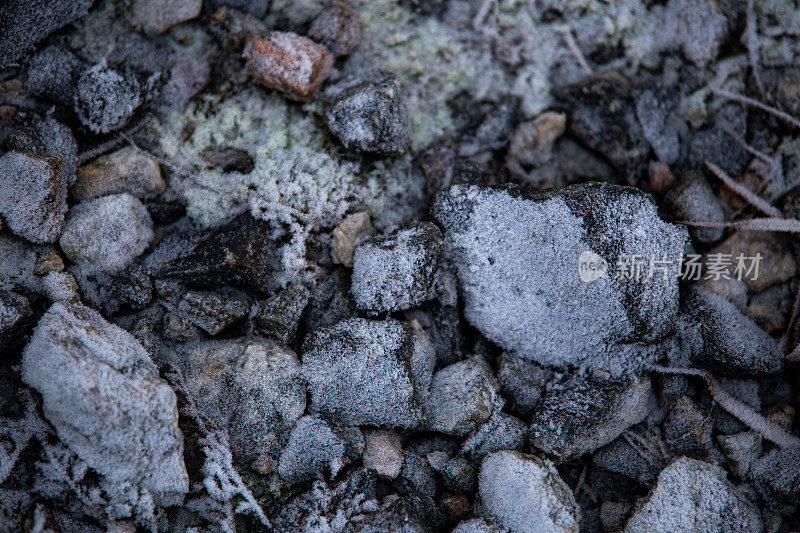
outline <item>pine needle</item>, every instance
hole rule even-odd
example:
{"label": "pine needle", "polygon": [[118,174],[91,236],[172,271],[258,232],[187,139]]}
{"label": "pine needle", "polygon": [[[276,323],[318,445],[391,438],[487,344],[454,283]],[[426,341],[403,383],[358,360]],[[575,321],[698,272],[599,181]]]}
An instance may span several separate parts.
{"label": "pine needle", "polygon": [[757,108],[769,113],[788,124],[798,128],[800,128],[800,120],[786,113],[752,98],[720,89],[711,89],[714,94],[737,102]]}
{"label": "pine needle", "polygon": [[661,373],[694,376],[703,378],[707,384],[711,395],[720,407],[739,420],[744,424],[781,448],[800,448],[800,438],[795,437],[779,426],[769,420],[723,390],[709,372],[703,370],[691,368],[665,367],[655,365],[650,370]]}
{"label": "pine needle", "polygon": [[694,221],[676,221],[678,223],[694,227],[729,228],[746,231],[778,232],[791,233],[800,233],[800,220],[795,219],[773,218],[756,218],[746,220],[722,223],[718,222]]}
{"label": "pine needle", "polygon": [[751,204],[758,209],[771,217],[778,218],[783,218],[782,213],[768,202],[757,195],[744,186],[736,182],[721,169],[706,159],[705,163],[709,170],[722,181],[728,187],[741,196]]}

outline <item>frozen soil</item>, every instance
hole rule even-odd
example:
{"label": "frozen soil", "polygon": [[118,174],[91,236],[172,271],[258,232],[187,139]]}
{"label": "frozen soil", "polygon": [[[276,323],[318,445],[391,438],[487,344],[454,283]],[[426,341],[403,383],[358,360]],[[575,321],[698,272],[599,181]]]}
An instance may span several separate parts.
{"label": "frozen soil", "polygon": [[800,530],[800,275],[800,8],[789,0],[430,0],[0,0],[0,532],[512,532],[790,532]]}

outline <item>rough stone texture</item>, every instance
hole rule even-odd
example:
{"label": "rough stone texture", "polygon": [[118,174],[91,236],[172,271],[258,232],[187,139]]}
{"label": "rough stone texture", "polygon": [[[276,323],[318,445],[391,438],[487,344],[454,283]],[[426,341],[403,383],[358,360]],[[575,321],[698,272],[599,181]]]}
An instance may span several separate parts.
{"label": "rough stone texture", "polygon": [[363,464],[366,469],[374,471],[380,476],[391,479],[397,478],[400,475],[403,464],[403,451],[400,436],[395,432],[383,430],[369,430],[364,432],[365,446],[364,453],[362,458]]}
{"label": "rough stone texture", "polygon": [[69,24],[84,15],[92,4],[94,0],[7,0],[0,5],[0,69],[4,69],[13,65],[38,42],[57,30]]}
{"label": "rough stone texture", "polygon": [[716,438],[722,450],[733,473],[741,479],[746,479],[752,466],[759,458],[762,454],[763,449],[762,444],[762,437],[758,433],[751,431],[746,431],[733,435],[720,435]]}
{"label": "rough stone texture", "polygon": [[208,28],[220,43],[224,49],[230,52],[241,53],[245,46],[247,39],[252,35],[265,35],[268,31],[267,27],[262,21],[255,17],[239,10],[226,7],[220,7],[211,15]]}
{"label": "rough stone texture", "polygon": [[303,416],[297,422],[290,434],[288,443],[281,453],[278,468],[279,476],[289,483],[296,483],[313,480],[324,474],[334,477],[345,464],[345,441],[337,435],[327,422],[321,418],[314,416]]}
{"label": "rough stone texture", "polygon": [[254,332],[260,335],[272,338],[285,345],[290,344],[296,336],[302,315],[308,303],[310,294],[309,290],[302,285],[293,285],[276,294],[265,301],[255,304],[252,309],[250,318]]}
{"label": "rough stone texture", "polygon": [[689,352],[692,362],[709,370],[739,377],[743,374],[774,373],[783,369],[783,354],[777,342],[750,319],[739,311],[733,303],[721,296],[701,287],[693,288],[687,299],[687,308],[699,323],[696,327],[702,344],[702,349]]}
{"label": "rough stone texture", "polygon": [[750,474],[760,493],[780,511],[791,512],[796,509],[800,495],[800,449],[774,449],[753,464]]}
{"label": "rough stone texture", "polygon": [[353,267],[353,262],[354,252],[357,246],[365,239],[373,235],[375,231],[371,223],[369,213],[365,212],[359,212],[346,217],[342,223],[333,230],[331,244],[331,256],[334,263],[341,264],[347,267]]}
{"label": "rough stone texture", "polygon": [[189,291],[184,296],[179,304],[178,311],[188,318],[192,323],[210,335],[217,335],[246,316],[249,310],[249,305],[245,300],[229,294],[220,294]]}
{"label": "rough stone texture", "polygon": [[315,17],[308,31],[308,36],[326,47],[334,56],[339,57],[346,55],[355,50],[360,40],[360,24],[358,16],[346,2],[339,0],[327,4]]}
{"label": "rough stone texture", "polygon": [[476,488],[476,479],[477,475],[476,468],[472,461],[462,456],[456,456],[446,462],[440,471],[445,488],[452,492],[458,493],[473,494]]}
{"label": "rough stone texture", "polygon": [[199,15],[202,8],[202,0],[133,0],[127,13],[129,19],[132,24],[143,29],[147,33],[153,35],[159,34],[176,25],[195,18]]}
{"label": "rough stone texture", "polygon": [[500,412],[495,412],[485,423],[478,427],[476,431],[469,436],[462,446],[461,452],[467,455],[473,460],[480,461],[488,454],[504,450],[516,450],[521,451],[525,445],[528,429],[527,425],[520,420],[510,415]]}
{"label": "rough stone texture", "polygon": [[311,395],[311,409],[326,416],[336,423],[347,425],[372,425],[388,427],[417,428],[423,421],[423,407],[431,381],[434,363],[432,350],[427,342],[408,327],[396,320],[378,321],[354,318],[342,321],[335,325],[314,331],[304,345],[303,358],[303,374],[308,382]]}
{"label": "rough stone texture", "polygon": [[278,90],[295,100],[303,102],[311,101],[320,86],[330,75],[334,62],[334,57],[325,47],[294,33],[273,31],[264,36],[251,35],[248,39],[242,55],[247,61],[246,67],[251,76],[259,83],[268,88]]}
{"label": "rough stone texture", "polygon": [[713,424],[708,414],[704,412],[689,398],[682,395],[671,408],[663,427],[664,439],[667,448],[676,456],[684,455],[691,456],[705,457],[711,445],[711,433]]}
{"label": "rough stone texture", "polygon": [[503,353],[499,358],[498,365],[497,378],[504,396],[513,402],[512,408],[522,416],[529,417],[541,398],[551,374],[547,369],[519,358],[509,353]]}
{"label": "rough stone texture", "polygon": [[[758,253],[761,257],[758,265],[757,276],[755,271],[742,273],[742,280],[753,293],[761,292],[773,285],[784,283],[796,275],[798,267],[797,262],[791,248],[781,235],[768,232],[737,231],[733,233],[724,241],[710,250],[703,259],[707,263],[711,254],[730,254],[732,264],[727,271],[728,275],[733,278],[737,278],[735,270],[740,254],[745,258],[755,257]],[[749,268],[751,260],[746,259],[744,270]]]}
{"label": "rough stone texture", "polygon": [[593,77],[579,83],[556,91],[556,97],[560,108],[569,115],[568,129],[577,140],[606,157],[617,170],[628,178],[628,182],[633,184],[644,168],[650,148],[636,114],[636,109],[633,92],[627,80],[616,73],[610,73]]}
{"label": "rough stone texture", "polygon": [[141,90],[135,78],[127,77],[103,64],[99,63],[84,71],[78,80],[74,97],[74,109],[82,124],[95,133],[108,133],[119,129],[125,125],[142,102]]}
{"label": "rough stone texture", "polygon": [[580,521],[580,509],[571,491],[561,478],[552,463],[534,456],[510,451],[502,451],[487,456],[482,462],[479,477],[479,495],[483,508],[482,514],[485,518],[493,520],[513,533],[578,532]]}
{"label": "rough stone texture", "polygon": [[176,397],[169,385],[159,377],[158,371],[146,351],[132,335],[104,320],[97,312],[78,304],[55,303],[42,317],[24,353],[22,367],[22,379],[42,395],[44,414],[57,430],[59,438],[113,485],[133,484],[151,492],[159,499],[166,501],[188,491],[188,479],[183,460],[183,437],[179,429]]}
{"label": "rough stone texture", "polygon": [[190,285],[213,289],[223,285],[230,285],[258,292],[268,292],[276,288],[273,283],[271,273],[281,267],[275,243],[270,239],[271,229],[267,222],[254,218],[248,214],[242,214],[226,224],[210,229],[193,247],[188,253],[172,260],[156,269],[156,276],[178,279]]}
{"label": "rough stone texture", "polygon": [[12,150],[0,157],[0,212],[9,228],[19,236],[36,243],[55,242],[61,233],[67,208],[66,194],[67,180],[56,173],[56,168],[54,160]]}
{"label": "rough stone texture", "polygon": [[32,315],[30,303],[27,298],[19,294],[9,291],[0,291],[0,352],[10,353],[11,348],[14,348],[19,343],[26,324],[30,319]]}
{"label": "rough stone texture", "polygon": [[[454,261],[464,294],[466,319],[492,341],[524,358],[549,366],[579,365],[603,370],[615,375],[636,371],[652,357],[651,350],[635,343],[656,340],[670,332],[678,311],[678,262],[687,239],[686,230],[661,221],[649,196],[635,189],[599,183],[591,183],[537,193],[527,193],[515,188],[497,189],[455,185],[439,193],[431,212],[445,229],[445,255]],[[642,269],[646,275],[650,257],[667,262],[665,272],[656,270],[653,276],[627,276],[625,268],[617,268],[619,262],[629,262],[634,254],[648,258]],[[585,283],[579,275],[579,259],[583,253],[610,270],[606,275]]]}
{"label": "rough stone texture", "polygon": [[559,462],[593,451],[617,438],[624,430],[642,421],[648,414],[647,402],[652,392],[649,379],[645,377],[618,379],[573,376],[549,383],[541,402],[532,415],[530,433],[531,445]]}
{"label": "rough stone texture", "polygon": [[268,454],[276,458],[281,439],[303,414],[306,406],[306,388],[300,372],[300,364],[294,352],[267,339],[243,338],[234,340],[208,341],[189,345],[183,358],[186,385],[202,412],[219,426],[229,428],[233,454],[245,461],[252,461]]}
{"label": "rough stone texture", "polygon": [[76,182],[70,187],[70,196],[76,200],[81,201],[111,194],[127,193],[138,198],[149,198],[164,192],[165,186],[158,163],[149,156],[133,147],[126,147],[110,154],[105,155],[78,169]]}
{"label": "rough stone texture", "polygon": [[77,82],[82,72],[86,67],[85,63],[69,49],[61,45],[50,45],[34,55],[29,64],[27,85],[32,94],[44,98],[56,101],[64,105],[72,106],[74,94]]}
{"label": "rough stone texture", "polygon": [[662,453],[663,445],[658,427],[653,430],[642,426],[630,429],[627,438],[621,437],[616,439],[609,444],[597,450],[593,455],[593,462],[595,466],[606,471],[621,475],[646,487],[652,486],[661,470],[666,465],[666,459]]}
{"label": "rough stone texture", "polygon": [[719,467],[697,460],[682,457],[677,459],[660,473],[656,487],[638,505],[625,528],[624,533],[663,533],[699,532],[703,533],[722,532],[756,532],[764,530],[759,511],[736,489],[727,482],[724,471]]}
{"label": "rough stone texture", "polygon": [[511,137],[508,150],[510,156],[525,165],[543,165],[550,160],[554,143],[565,131],[567,119],[566,113],[546,112],[539,116],[535,120],[523,123],[518,126]]}
{"label": "rough stone texture", "polygon": [[437,371],[434,375],[426,407],[430,429],[455,436],[465,436],[473,432],[492,415],[501,400],[498,395],[498,385],[488,365],[479,355],[456,363]]}
{"label": "rough stone texture", "polygon": [[389,236],[369,239],[356,248],[353,258],[353,267],[351,291],[357,307],[375,314],[390,311],[404,310],[419,305],[432,296],[431,290],[439,258],[442,239],[441,232],[434,224],[422,222],[399,230]]}
{"label": "rough stone texture", "polygon": [[61,248],[70,259],[90,271],[116,272],[126,267],[148,247],[153,238],[153,225],[148,212],[139,200],[127,194],[106,196],[78,204],[69,211],[60,242]]}
{"label": "rough stone texture", "polygon": [[[667,194],[667,201],[673,206],[679,219],[684,221],[695,222],[707,222],[721,224],[725,223],[725,215],[715,193],[699,171],[691,171],[686,173],[680,183]],[[720,239],[724,232],[724,227],[692,227],[690,231],[693,237],[698,241],[704,243],[714,242]]]}
{"label": "rough stone texture", "polygon": [[399,82],[393,74],[383,71],[377,71],[364,78],[346,80],[330,90],[332,102],[326,111],[325,116],[329,129],[349,150],[386,155],[400,155],[409,149],[410,141],[408,114],[404,94]]}
{"label": "rough stone texture", "polygon": [[481,518],[473,518],[461,522],[454,528],[452,533],[506,533],[506,529],[502,527],[492,524]]}

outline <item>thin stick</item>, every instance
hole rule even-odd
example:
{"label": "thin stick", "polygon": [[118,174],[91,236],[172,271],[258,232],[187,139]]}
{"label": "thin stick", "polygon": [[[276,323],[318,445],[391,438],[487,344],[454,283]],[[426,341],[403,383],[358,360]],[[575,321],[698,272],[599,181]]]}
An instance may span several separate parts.
{"label": "thin stick", "polygon": [[721,169],[706,159],[705,163],[709,170],[722,181],[727,186],[746,200],[752,205],[766,214],[775,218],[783,218],[782,213],[766,201],[742,185],[736,182]]}
{"label": "thin stick", "polygon": [[759,47],[757,31],[757,22],[755,17],[754,0],[748,0],[746,11],[746,26],[744,36],[744,41],[748,51],[748,56],[753,75],[762,98],[765,98],[766,94],[763,82],[760,75],[759,64]]}
{"label": "thin stick", "polygon": [[711,89],[714,94],[736,101],[742,104],[758,108],[773,115],[779,119],[795,127],[800,128],[800,120],[786,113],[759,101],[743,95],[732,93],[728,91],[720,89]]}
{"label": "thin stick", "polygon": [[781,448],[800,448],[800,439],[792,435],[723,390],[709,372],[700,369],[653,366],[651,370],[661,373],[694,376],[703,378],[706,382],[713,398],[723,409],[746,425]]}
{"label": "thin stick", "polygon": [[576,59],[580,66],[587,75],[591,75],[593,72],[577,44],[573,36],[571,29],[567,29],[563,34],[565,42],[570,51]]}
{"label": "thin stick", "polygon": [[718,222],[694,221],[675,221],[677,223],[695,227],[727,228],[731,228],[739,230],[773,232],[800,233],[800,220],[779,218],[757,218],[740,221],[720,223]]}

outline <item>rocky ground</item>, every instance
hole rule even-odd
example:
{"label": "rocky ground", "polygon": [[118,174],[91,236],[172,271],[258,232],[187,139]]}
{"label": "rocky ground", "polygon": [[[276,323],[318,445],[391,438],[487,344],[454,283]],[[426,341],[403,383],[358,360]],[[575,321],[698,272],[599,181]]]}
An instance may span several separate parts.
{"label": "rocky ground", "polygon": [[453,531],[461,532],[791,532],[800,529],[799,240],[800,220],[800,7],[787,0],[349,0],[5,0],[0,9],[0,532]]}

